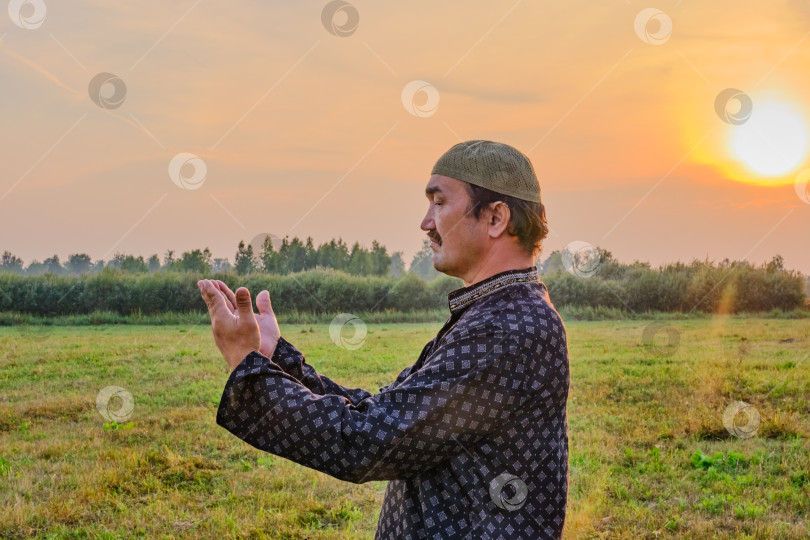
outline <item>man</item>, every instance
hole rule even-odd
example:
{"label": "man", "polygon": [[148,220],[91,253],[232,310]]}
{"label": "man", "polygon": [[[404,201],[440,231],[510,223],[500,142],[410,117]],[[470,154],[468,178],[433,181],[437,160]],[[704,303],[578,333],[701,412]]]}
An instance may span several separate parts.
{"label": "man", "polygon": [[456,144],[436,161],[425,191],[430,205],[421,226],[432,240],[434,268],[463,280],[464,286],[447,294],[450,316],[435,338],[426,344],[416,362],[376,394],[344,387],[317,372],[294,346],[281,337],[267,290],[257,296],[258,315],[254,315],[248,290],[240,287],[234,295],[221,281],[201,280],[199,286],[210,311],[215,340],[231,369],[217,414],[217,423],[252,446],[349,482],[389,480],[378,524],[376,539],[466,538],[515,539],[560,538],[563,529],[567,497],[568,445],[566,404],[569,385],[569,366],[565,328],[537,274],[534,257],[548,231],[537,178],[529,159],[513,147],[490,141],[475,140]]}

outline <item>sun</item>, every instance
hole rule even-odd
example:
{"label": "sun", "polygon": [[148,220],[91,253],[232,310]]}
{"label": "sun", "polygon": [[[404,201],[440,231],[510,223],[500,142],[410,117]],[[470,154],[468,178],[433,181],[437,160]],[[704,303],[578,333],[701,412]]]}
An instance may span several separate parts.
{"label": "sun", "polygon": [[755,102],[750,118],[743,124],[735,127],[732,138],[732,148],[735,156],[753,171],[765,176],[776,176],[783,175],[797,168],[805,157],[808,147],[808,129],[800,113],[786,102]]}

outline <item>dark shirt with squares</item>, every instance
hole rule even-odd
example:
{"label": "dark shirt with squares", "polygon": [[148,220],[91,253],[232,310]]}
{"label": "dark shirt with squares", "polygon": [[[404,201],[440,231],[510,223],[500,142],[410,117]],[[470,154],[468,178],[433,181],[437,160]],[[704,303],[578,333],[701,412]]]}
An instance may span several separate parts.
{"label": "dark shirt with squares", "polygon": [[217,414],[217,423],[252,446],[346,481],[358,483],[374,480],[388,480],[375,538],[384,539],[436,539],[453,538],[532,539],[561,537],[566,513],[568,474],[567,400],[569,385],[569,365],[565,327],[558,313],[546,299],[545,284],[539,281],[536,267],[504,271],[448,294],[449,319],[422,351],[417,361],[401,372],[394,382],[375,393],[344,387],[317,372],[294,346],[281,337],[271,359],[253,351],[228,377]]}

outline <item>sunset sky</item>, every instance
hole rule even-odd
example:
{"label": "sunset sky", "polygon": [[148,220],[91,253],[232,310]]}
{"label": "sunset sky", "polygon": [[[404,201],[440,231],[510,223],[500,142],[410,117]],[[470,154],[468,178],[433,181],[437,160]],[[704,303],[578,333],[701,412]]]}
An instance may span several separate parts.
{"label": "sunset sky", "polygon": [[[629,0],[545,2],[377,2],[353,0],[334,13],[330,34],[322,14],[330,2],[72,1],[12,1],[8,14],[0,12],[0,101],[2,109],[0,187],[0,251],[9,250],[26,261],[80,252],[108,260],[117,252],[146,256],[209,247],[215,256],[233,258],[238,242],[263,233],[313,238],[316,244],[338,237],[370,247],[374,238],[409,261],[426,236],[418,227],[428,207],[423,191],[435,160],[461,139],[489,139],[510,144],[527,154],[536,169],[551,231],[540,258],[577,240],[605,248],[621,261],[748,260],[759,264],[781,253],[787,266],[810,274],[810,200],[802,171],[809,168],[810,92],[810,4],[802,0],[760,2],[672,0],[652,5]],[[171,181],[169,163],[181,152],[200,157],[178,169],[186,179],[201,171],[192,164],[205,163],[205,179],[184,189]],[[90,82],[100,73],[114,74],[126,87],[96,84],[96,104],[89,94]],[[744,92],[719,114],[717,97],[729,87]],[[412,82],[426,89],[403,101],[403,90]]]}

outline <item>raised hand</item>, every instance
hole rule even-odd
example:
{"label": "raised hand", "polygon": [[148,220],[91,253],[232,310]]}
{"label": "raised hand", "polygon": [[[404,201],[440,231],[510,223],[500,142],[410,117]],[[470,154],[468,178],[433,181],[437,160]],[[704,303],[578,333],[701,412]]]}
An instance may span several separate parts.
{"label": "raised hand", "polygon": [[[281,335],[279,326],[271,304],[269,292],[263,289],[258,295],[256,299],[256,303],[259,312],[256,318],[260,329],[261,339],[261,345],[259,352],[268,358],[272,358],[275,349],[278,341]],[[227,301],[232,312],[236,310],[236,298],[234,294],[225,283],[220,280],[212,280],[213,284],[224,294]]]}
{"label": "raised hand", "polygon": [[212,280],[199,280],[198,285],[209,312],[215,342],[223,355],[232,372],[251,351],[259,351],[261,345],[261,336],[248,289],[241,287],[232,295],[232,299],[226,296]]}

